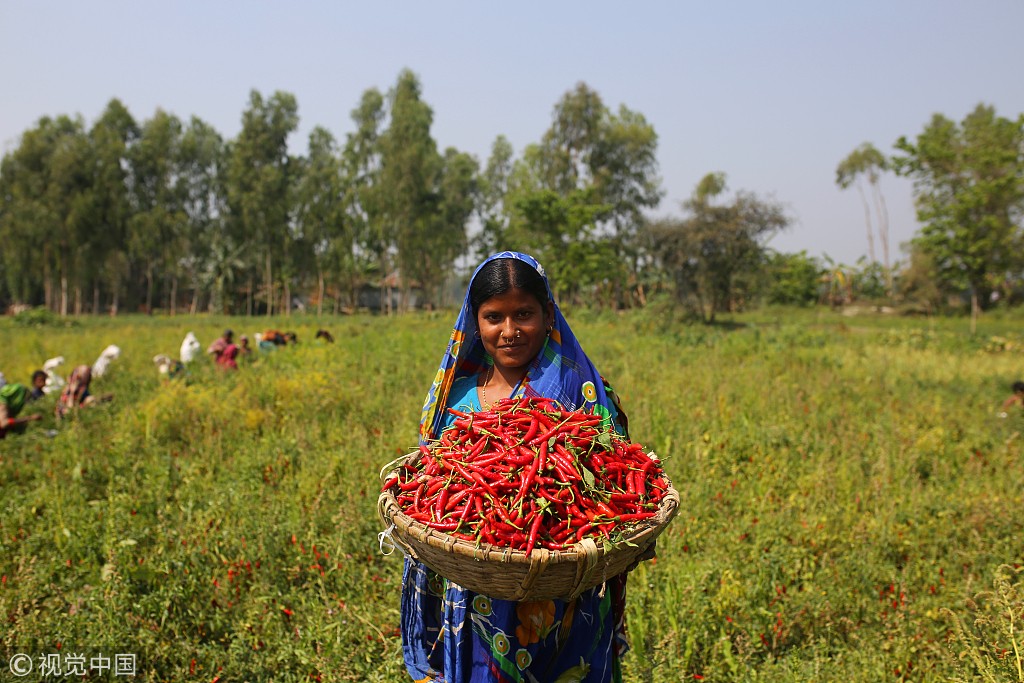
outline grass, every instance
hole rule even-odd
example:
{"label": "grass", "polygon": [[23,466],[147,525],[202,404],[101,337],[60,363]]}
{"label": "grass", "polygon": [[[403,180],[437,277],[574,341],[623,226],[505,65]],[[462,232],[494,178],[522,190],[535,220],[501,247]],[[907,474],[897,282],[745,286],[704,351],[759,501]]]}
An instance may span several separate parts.
{"label": "grass", "polygon": [[[1021,442],[1024,412],[995,417],[1011,382],[1024,374],[1019,318],[986,318],[973,338],[963,320],[911,320],[770,309],[710,327],[679,325],[663,318],[569,313],[585,349],[622,396],[633,438],[658,450],[683,500],[682,511],[659,542],[658,557],[630,575],[628,625],[633,647],[624,663],[625,681],[878,681],[1021,680],[1024,471]],[[9,380],[24,379],[49,356],[65,355],[67,366],[92,361],[109,342],[121,345],[124,354],[94,387],[117,398],[60,425],[48,417],[0,443],[0,653],[65,651],[134,652],[145,680],[405,681],[397,623],[402,561],[378,550],[376,505],[378,467],[415,444],[419,410],[451,324],[449,312],[392,319],[365,317],[275,320],[273,326],[297,330],[301,344],[258,358],[228,376],[200,360],[183,382],[161,380],[150,360],[155,353],[175,354],[183,334],[192,328],[206,346],[226,325],[251,334],[271,322],[207,317],[83,319],[74,326],[19,327],[0,320],[0,336],[7,340],[0,365]],[[313,342],[320,324],[332,330],[336,344]]]}

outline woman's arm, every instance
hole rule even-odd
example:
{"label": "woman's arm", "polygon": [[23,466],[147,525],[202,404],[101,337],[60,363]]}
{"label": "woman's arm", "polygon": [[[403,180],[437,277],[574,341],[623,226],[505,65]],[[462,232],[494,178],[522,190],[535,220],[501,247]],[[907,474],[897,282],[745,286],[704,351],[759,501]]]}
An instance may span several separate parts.
{"label": "woman's arm", "polygon": [[9,418],[6,406],[0,405],[0,438],[4,438],[8,429],[34,421],[42,420],[41,414],[34,414],[18,418]]}
{"label": "woman's arm", "polygon": [[42,419],[42,414],[33,414],[18,418],[12,418],[8,419],[7,424],[8,427],[17,425],[26,424],[33,421],[38,421]]}

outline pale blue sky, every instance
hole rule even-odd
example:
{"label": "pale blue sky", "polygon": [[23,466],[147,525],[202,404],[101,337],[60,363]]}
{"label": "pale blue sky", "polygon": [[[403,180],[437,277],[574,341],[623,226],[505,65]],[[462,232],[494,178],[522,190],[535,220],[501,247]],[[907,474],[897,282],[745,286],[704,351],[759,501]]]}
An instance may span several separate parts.
{"label": "pale blue sky", "polygon": [[[140,122],[160,107],[184,119],[196,114],[229,138],[237,135],[250,90],[293,92],[302,122],[291,147],[303,154],[311,127],[322,124],[342,142],[351,129],[350,113],[367,87],[389,90],[403,67],[415,71],[434,114],[433,134],[441,148],[452,146],[475,155],[484,164],[496,135],[504,134],[519,152],[547,130],[555,102],[583,80],[613,109],[622,104],[643,114],[659,134],[659,161],[665,196],[657,215],[674,214],[704,173],[726,172],[730,190],[744,189],[786,203],[796,223],[771,246],[851,263],[868,252],[863,213],[856,191],[839,191],[833,182],[837,163],[865,140],[888,154],[899,135],[916,136],[936,112],[958,121],[982,101],[1007,118],[1024,112],[1024,0],[928,0],[653,2],[340,2],[292,0],[285,2],[0,0],[0,152],[14,148],[18,136],[44,115],[81,114],[90,125],[114,96],[120,98]],[[890,212],[892,253],[917,230],[909,182],[889,177],[882,182]]]}

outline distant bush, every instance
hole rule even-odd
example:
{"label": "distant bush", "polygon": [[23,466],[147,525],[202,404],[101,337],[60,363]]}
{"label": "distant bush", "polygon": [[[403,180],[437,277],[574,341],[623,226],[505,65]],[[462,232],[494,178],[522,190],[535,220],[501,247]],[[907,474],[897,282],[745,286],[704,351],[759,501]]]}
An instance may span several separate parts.
{"label": "distant bush", "polygon": [[75,326],[79,323],[71,319],[63,318],[49,309],[42,307],[17,312],[13,317],[13,321],[15,325],[23,327],[46,327],[51,326],[70,327]]}

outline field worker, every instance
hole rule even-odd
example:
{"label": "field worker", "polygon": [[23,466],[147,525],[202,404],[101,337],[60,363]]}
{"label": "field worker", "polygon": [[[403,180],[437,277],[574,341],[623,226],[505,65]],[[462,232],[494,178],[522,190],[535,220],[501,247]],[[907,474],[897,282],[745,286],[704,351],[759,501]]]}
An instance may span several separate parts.
{"label": "field worker", "polygon": [[287,345],[287,340],[285,334],[275,329],[268,329],[263,332],[260,341],[260,348],[266,348],[264,344],[268,344],[274,347]]}
{"label": "field worker", "polygon": [[159,354],[153,357],[154,363],[157,367],[160,374],[165,376],[169,379],[175,379],[185,374],[186,370],[185,366],[181,361],[173,359],[165,354]]}
{"label": "field worker", "polygon": [[[462,588],[406,556],[401,605],[403,652],[407,671],[414,681],[444,681],[448,683],[511,683],[567,681],[606,683],[621,681],[620,658],[629,649],[625,634],[625,572],[567,602],[562,600],[521,602],[493,599]],[[555,302],[542,267],[532,257],[512,251],[490,256],[474,273],[434,382],[429,391],[420,421],[420,444],[430,443],[452,424],[454,417],[447,409],[456,407],[468,411],[487,410],[502,398],[526,396],[556,398],[566,410],[592,410],[608,418],[619,432],[625,434],[626,420],[614,397],[580,346]]]}
{"label": "field worker", "polygon": [[229,370],[238,370],[237,357],[240,351],[238,346],[233,343],[228,343],[226,347],[216,356],[216,364],[221,368]]}
{"label": "field worker", "polygon": [[206,353],[214,355],[214,361],[219,363],[219,360],[221,355],[229,345],[233,345],[233,331],[230,329],[226,329],[221,337],[220,337],[210,344]]}
{"label": "field worker", "polygon": [[28,402],[32,402],[40,399],[45,396],[45,388],[47,380],[47,374],[42,370],[35,370],[31,377],[31,384],[32,388],[28,397]]}
{"label": "field worker", "polygon": [[1008,411],[1015,405],[1019,405],[1024,409],[1024,381],[1015,381],[1012,386],[1012,394],[1002,403],[1002,411],[999,415],[1004,418],[1008,415]]}
{"label": "field worker", "polygon": [[238,347],[239,355],[243,356],[247,356],[251,354],[252,350],[250,346],[250,341],[247,335],[241,335],[239,339],[239,343]]}
{"label": "field worker", "polygon": [[17,383],[8,383],[0,388],[0,439],[4,438],[8,432],[17,433],[23,432],[28,422],[41,420],[42,416],[38,413],[19,418],[17,416],[25,406],[30,392],[27,386]]}
{"label": "field worker", "polygon": [[193,332],[189,331],[184,338],[180,347],[179,357],[182,363],[187,364],[191,363],[196,357],[200,353],[201,347],[200,343]]}
{"label": "field worker", "polygon": [[90,387],[92,376],[91,365],[78,365],[73,371],[55,406],[55,415],[59,421],[76,408],[90,406],[100,402],[106,402],[113,399],[113,394],[108,394],[98,397],[91,394]]}

